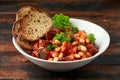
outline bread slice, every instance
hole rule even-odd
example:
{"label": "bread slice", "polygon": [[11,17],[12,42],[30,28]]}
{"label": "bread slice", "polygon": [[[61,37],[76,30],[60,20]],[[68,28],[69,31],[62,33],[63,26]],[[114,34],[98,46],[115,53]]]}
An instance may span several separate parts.
{"label": "bread slice", "polygon": [[38,10],[33,7],[29,6],[23,6],[23,7],[19,9],[19,10],[16,14],[16,21],[19,20],[21,20],[24,16],[28,14],[28,12],[34,10]]}
{"label": "bread slice", "polygon": [[25,6],[20,9],[19,10],[16,14],[16,20],[13,25],[12,30],[13,36],[16,37],[18,35],[20,26],[20,21],[23,17],[27,15],[29,11],[36,10],[38,10],[33,7],[29,6]]}
{"label": "bread slice", "polygon": [[32,50],[33,46],[35,43],[36,42],[31,41],[33,42],[29,41],[27,41],[22,38],[22,36],[18,35],[16,38],[16,40],[21,48],[28,50]]}
{"label": "bread slice", "polygon": [[34,8],[30,6],[25,6],[21,8],[16,14],[16,20],[13,25],[12,30],[13,35],[20,46],[20,47],[24,49],[31,50],[34,44],[37,40],[43,36],[44,36],[45,33],[47,33],[52,25],[52,21],[50,17],[44,12],[40,10]]}
{"label": "bread slice", "polygon": [[31,41],[35,41],[44,36],[45,32],[46,34],[52,26],[53,22],[52,24],[52,19],[44,12],[39,11],[37,10],[33,10],[35,11],[30,11],[27,16],[26,16],[21,20],[20,25],[20,29],[19,34],[26,40]]}
{"label": "bread slice", "polygon": [[19,33],[20,23],[19,19],[18,21],[15,21],[12,28],[12,33],[14,37],[18,37],[17,36]]}

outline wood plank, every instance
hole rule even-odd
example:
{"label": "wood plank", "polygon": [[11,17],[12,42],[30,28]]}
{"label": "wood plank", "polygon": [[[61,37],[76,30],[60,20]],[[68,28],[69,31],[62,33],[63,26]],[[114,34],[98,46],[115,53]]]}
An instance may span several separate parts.
{"label": "wood plank", "polygon": [[[35,66],[33,65],[32,67],[28,66],[21,66],[21,69],[15,68],[10,69],[11,67],[10,68],[6,68],[5,70],[5,68],[2,70],[0,70],[0,75],[1,73],[0,77],[4,76],[4,78],[15,78],[20,79],[18,78],[26,79],[26,78],[30,80],[30,79],[34,80],[41,79],[61,79],[59,80],[64,79],[68,79],[66,80],[72,79],[72,80],[74,79],[87,80],[91,79],[89,80],[97,79],[102,80],[100,79],[105,80],[110,80],[110,79],[114,80],[115,77],[118,80],[120,79],[120,73],[119,75],[120,70],[120,66],[116,65],[110,65],[112,66],[108,65],[110,66],[106,65],[93,65],[89,64],[81,68],[76,69],[71,71],[65,72],[54,72],[43,69],[37,66]],[[76,75],[73,75],[74,74]]]}
{"label": "wood plank", "polygon": [[[99,14],[91,15],[93,16],[85,14],[84,15],[82,14],[83,15],[80,14],[76,16],[76,14],[73,12],[71,12],[71,15],[69,13],[70,16],[74,17],[75,16],[77,18],[79,18],[93,22],[99,25],[105,29],[110,33],[111,37],[116,38],[117,38],[118,35],[118,39],[115,39],[119,41],[120,41],[119,37],[120,35],[120,30],[119,26],[120,28],[120,22],[119,24],[120,20],[120,19],[116,17],[113,16],[116,15],[118,14],[114,14],[112,17],[112,15],[105,15],[103,14],[102,16],[102,13],[98,15]],[[6,17],[5,15],[0,15],[0,29],[11,29],[14,21],[15,19],[15,15],[10,17]],[[8,15],[7,13],[6,15]]]}
{"label": "wood plank", "polygon": [[79,0],[73,1],[74,0],[66,1],[62,1],[64,0],[58,1],[57,0],[51,1],[47,0],[45,1],[40,0],[36,1],[19,1],[21,2],[17,1],[8,1],[10,2],[6,1],[1,1],[0,6],[1,7],[3,8],[0,8],[0,11],[4,12],[5,11],[17,11],[17,9],[25,5],[29,5],[38,7],[44,9],[51,10],[49,11],[53,10],[51,11],[56,10],[54,11],[59,10],[74,10],[79,11],[77,10],[85,11],[89,11],[94,10],[92,11],[96,10],[94,11],[104,10],[109,9],[107,10],[112,9],[119,9],[119,5],[118,3],[120,2],[108,1],[89,1],[91,0],[87,1],[83,1]]}

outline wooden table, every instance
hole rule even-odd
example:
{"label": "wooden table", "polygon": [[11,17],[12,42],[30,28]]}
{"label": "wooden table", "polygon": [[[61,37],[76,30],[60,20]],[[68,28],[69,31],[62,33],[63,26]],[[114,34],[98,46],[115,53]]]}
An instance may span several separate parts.
{"label": "wooden table", "polygon": [[[120,80],[120,2],[116,2],[111,0],[63,0],[36,0],[14,0],[16,1],[10,0],[0,0],[0,80]],[[95,23],[99,25],[105,29],[109,33],[111,38],[111,42],[109,48],[100,56],[92,62],[89,64],[81,68],[66,72],[54,72],[46,70],[34,64],[29,61],[22,55],[16,50],[12,43],[12,35],[11,30],[13,23],[15,20],[15,15],[19,8],[20,8],[25,5],[30,5],[35,7],[40,8],[47,12],[51,17],[55,14],[58,13],[62,13],[67,15],[71,17],[87,20]]]}

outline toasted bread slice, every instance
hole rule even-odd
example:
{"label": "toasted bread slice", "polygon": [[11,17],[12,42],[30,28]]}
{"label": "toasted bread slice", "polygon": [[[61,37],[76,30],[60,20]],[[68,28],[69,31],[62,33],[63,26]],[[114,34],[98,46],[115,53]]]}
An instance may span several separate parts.
{"label": "toasted bread slice", "polygon": [[33,10],[35,11],[30,11],[28,15],[23,18],[20,23],[20,30],[19,34],[26,40],[31,41],[35,41],[44,36],[45,32],[46,34],[48,30],[49,32],[50,27],[51,29],[53,22],[52,24],[52,19],[44,12],[39,11],[37,10]]}
{"label": "toasted bread slice", "polygon": [[19,20],[20,20],[25,16],[27,15],[29,11],[36,10],[34,7],[28,6],[23,6],[23,7],[19,9],[19,10],[16,14],[16,21]]}
{"label": "toasted bread slice", "polygon": [[33,46],[35,43],[36,42],[27,41],[22,38],[22,36],[18,35],[16,38],[16,40],[21,48],[28,50],[32,50]]}
{"label": "toasted bread slice", "polygon": [[16,20],[13,25],[12,30],[13,36],[16,37],[18,35],[20,26],[20,21],[23,17],[27,15],[29,11],[36,10],[36,9],[30,6],[25,6],[20,9],[19,10],[16,14]]}
{"label": "toasted bread slice", "polygon": [[34,8],[30,6],[26,6],[22,7],[17,13],[16,16],[16,22],[15,20],[14,24],[12,28],[12,31],[13,35],[20,46],[20,47],[24,49],[31,50],[34,44],[37,40],[43,36],[44,36],[44,34],[48,32],[52,25],[52,21],[50,17],[44,12],[40,10]]}
{"label": "toasted bread slice", "polygon": [[19,21],[15,21],[12,28],[12,33],[14,37],[18,37],[17,36],[19,33],[20,23],[19,22],[21,21],[17,20]]}

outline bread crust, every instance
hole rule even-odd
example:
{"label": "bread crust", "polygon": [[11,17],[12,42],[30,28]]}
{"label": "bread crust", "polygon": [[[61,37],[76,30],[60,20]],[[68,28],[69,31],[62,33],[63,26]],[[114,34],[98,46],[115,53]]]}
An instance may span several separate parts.
{"label": "bread crust", "polygon": [[33,42],[29,41],[27,41],[22,38],[22,36],[18,35],[16,38],[16,40],[21,48],[28,50],[32,50],[33,46],[35,43],[36,42],[31,41]]}
{"label": "bread crust", "polygon": [[18,21],[15,21],[12,28],[12,33],[15,38],[16,38],[19,33],[20,23],[19,19]]}

